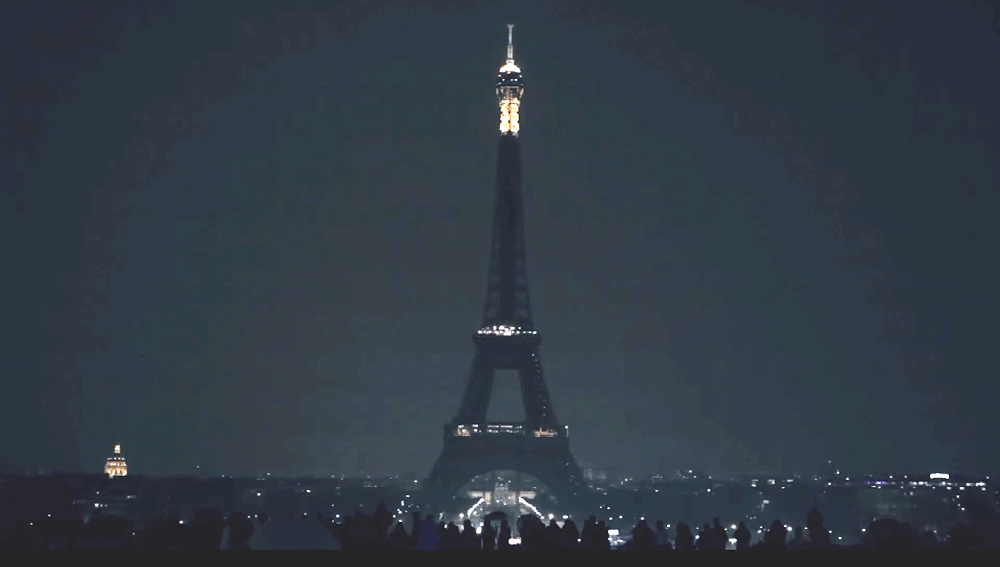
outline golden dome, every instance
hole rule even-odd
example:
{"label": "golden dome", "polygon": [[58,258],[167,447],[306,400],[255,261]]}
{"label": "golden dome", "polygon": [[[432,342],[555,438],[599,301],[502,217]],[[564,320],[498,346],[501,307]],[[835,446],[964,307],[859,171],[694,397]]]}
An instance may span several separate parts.
{"label": "golden dome", "polygon": [[118,476],[127,476],[128,472],[127,467],[127,463],[125,459],[121,454],[121,445],[115,445],[114,450],[114,454],[107,459],[104,469],[105,474],[112,478]]}

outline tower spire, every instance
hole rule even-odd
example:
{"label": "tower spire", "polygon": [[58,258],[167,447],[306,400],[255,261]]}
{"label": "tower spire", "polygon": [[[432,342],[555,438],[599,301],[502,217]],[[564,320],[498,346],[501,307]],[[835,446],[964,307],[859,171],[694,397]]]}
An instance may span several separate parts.
{"label": "tower spire", "polygon": [[514,64],[513,45],[512,32],[514,25],[512,24],[508,24],[508,35],[507,58],[507,63]]}
{"label": "tower spire", "polygon": [[523,94],[523,85],[520,68],[514,63],[513,51],[513,24],[508,24],[508,34],[507,57],[505,64],[499,70],[496,88],[496,92],[500,108],[500,133],[517,136],[519,129],[519,108],[520,100]]}

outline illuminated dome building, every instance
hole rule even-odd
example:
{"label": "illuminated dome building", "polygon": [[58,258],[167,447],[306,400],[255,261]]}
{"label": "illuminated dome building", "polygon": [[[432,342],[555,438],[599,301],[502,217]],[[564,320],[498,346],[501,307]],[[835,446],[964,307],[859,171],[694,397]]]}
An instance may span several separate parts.
{"label": "illuminated dome building", "polygon": [[128,473],[126,460],[121,454],[121,445],[115,445],[114,450],[114,454],[107,459],[106,464],[103,471],[111,478],[118,476],[127,476]]}

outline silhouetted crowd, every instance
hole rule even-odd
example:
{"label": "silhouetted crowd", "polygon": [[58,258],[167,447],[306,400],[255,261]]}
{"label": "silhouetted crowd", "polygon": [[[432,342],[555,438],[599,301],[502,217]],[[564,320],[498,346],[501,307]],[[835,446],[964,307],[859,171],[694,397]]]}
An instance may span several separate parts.
{"label": "silhouetted crowd", "polygon": [[[343,550],[372,549],[399,550],[566,550],[570,549],[611,550],[608,525],[591,515],[579,529],[573,520],[567,519],[561,527],[554,519],[547,524],[534,515],[526,515],[514,520],[519,539],[512,538],[512,526],[504,514],[493,514],[477,529],[466,519],[461,527],[413,513],[409,531],[380,503],[371,515],[357,511],[339,523],[322,514],[297,516],[289,514],[289,521],[316,521],[324,528],[316,533],[331,535]],[[39,523],[41,542],[30,535],[23,521],[8,533],[1,547],[5,549],[81,549],[80,541],[99,542],[97,548],[250,550],[254,532],[271,521],[265,513],[252,518],[236,512],[227,517],[215,510],[199,509],[189,523],[184,523],[176,513],[148,522],[141,538],[135,538],[131,522],[124,518],[96,512],[89,522],[50,519]],[[694,531],[686,522],[678,523],[671,539],[668,527],[660,520],[652,527],[641,519],[631,531],[631,538],[620,548],[639,550],[725,550],[732,541],[736,550],[822,550],[843,548],[833,543],[819,511],[813,508],[806,517],[806,527],[790,530],[782,521],[775,519],[760,541],[752,545],[750,531],[742,521],[730,534],[717,518]],[[850,547],[865,549],[950,549],[997,548],[999,526],[993,525],[986,529],[960,525],[950,531],[942,542],[931,532],[920,534],[907,524],[891,520],[876,520],[867,527],[863,544]]]}
{"label": "silhouetted crowd", "polygon": [[[331,524],[331,533],[342,542],[343,549],[419,549],[468,550],[519,549],[528,550],[611,550],[608,526],[591,515],[579,530],[573,520],[566,520],[561,527],[553,519],[546,525],[534,515],[523,516],[516,521],[521,541],[516,545],[511,544],[511,528],[506,518],[500,519],[498,528],[494,528],[495,521],[486,521],[478,532],[467,518],[461,528],[452,523],[436,522],[429,515],[421,521],[417,512],[412,515],[413,532],[408,534],[402,522],[393,522],[391,515],[381,503],[372,515],[357,512],[340,524]],[[677,526],[672,539],[662,519],[651,528],[645,520],[640,520],[631,531],[631,537],[622,548],[636,550],[725,550],[732,539],[736,550],[830,550],[844,547],[832,543],[830,532],[824,525],[824,517],[814,507],[806,517],[806,529],[795,528],[789,539],[789,529],[780,519],[775,519],[758,543],[751,545],[752,534],[743,521],[730,533],[716,517],[711,524],[704,523],[695,534],[687,523],[681,522]],[[984,546],[984,539],[968,526],[961,526],[951,532],[946,544],[939,541],[932,531],[921,536],[907,524],[889,520],[878,520],[869,525],[865,543],[854,547],[877,549],[964,549]]]}
{"label": "silhouetted crowd", "polygon": [[551,520],[547,526],[535,516],[529,515],[523,516],[516,521],[521,543],[512,543],[512,529],[507,517],[484,522],[479,532],[467,518],[461,528],[450,522],[435,522],[431,515],[421,520],[418,512],[412,514],[412,530],[408,534],[402,522],[397,522],[389,529],[393,517],[381,503],[372,515],[365,515],[359,511],[344,520],[342,524],[331,524],[331,533],[340,540],[343,549],[426,549],[467,550],[544,549],[610,549],[608,528],[593,517],[586,521],[581,531],[572,520],[567,520],[561,528],[555,520]]}

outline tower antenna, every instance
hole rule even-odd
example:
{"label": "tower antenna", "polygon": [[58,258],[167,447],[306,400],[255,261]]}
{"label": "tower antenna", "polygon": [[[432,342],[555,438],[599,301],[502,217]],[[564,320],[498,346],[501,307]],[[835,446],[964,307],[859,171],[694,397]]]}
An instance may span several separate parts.
{"label": "tower antenna", "polygon": [[508,32],[507,56],[505,64],[499,69],[496,90],[500,107],[500,133],[517,136],[519,129],[518,119],[520,100],[523,93],[523,84],[520,68],[514,63],[513,42],[513,24],[507,24]]}
{"label": "tower antenna", "polygon": [[508,24],[508,35],[507,58],[507,63],[514,63],[513,47],[513,43],[512,32],[514,25],[512,24]]}

